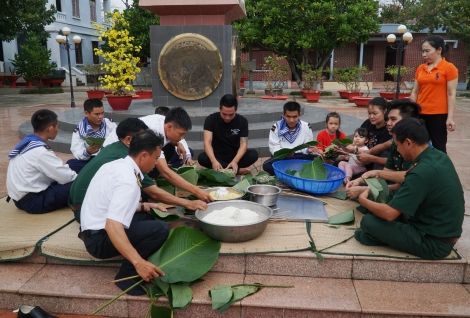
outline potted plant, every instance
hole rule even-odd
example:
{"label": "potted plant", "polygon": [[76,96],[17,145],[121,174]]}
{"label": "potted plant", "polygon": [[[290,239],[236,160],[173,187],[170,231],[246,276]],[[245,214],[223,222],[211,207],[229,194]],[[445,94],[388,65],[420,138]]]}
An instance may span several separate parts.
{"label": "potted plant", "polygon": [[10,88],[17,88],[16,82],[20,76],[16,74],[16,70],[11,68],[9,68],[9,73],[6,77],[10,84]]}
{"label": "potted plant", "polygon": [[[246,62],[242,62],[241,64],[240,62],[240,89],[244,89],[245,87],[245,81],[246,81],[249,79],[245,76],[243,76],[248,69],[246,65]],[[240,95],[242,95],[241,93]]]}
{"label": "potted plant", "polygon": [[315,69],[314,70],[310,64],[302,64],[297,67],[302,70],[302,75],[304,82],[304,88],[301,92],[303,97],[306,98],[307,102],[317,102],[320,98],[321,92],[315,88],[320,87],[320,85],[324,79],[322,72],[323,72],[322,68]]}
{"label": "potted plant", "polygon": [[[388,82],[385,86],[386,91],[379,92],[380,96],[389,100],[394,100],[396,97],[396,88],[393,86],[397,84],[398,76],[398,66],[394,65],[386,68],[385,73],[391,75],[394,79],[394,83]],[[400,78],[399,87],[407,88],[404,86],[404,82],[410,79],[410,78],[414,73],[414,68],[410,67],[400,66]],[[399,93],[399,99],[409,97],[412,93]]]}
{"label": "potted plant", "polygon": [[151,69],[152,68],[148,67],[148,71],[144,69],[141,68],[140,76],[135,80],[135,82],[139,88],[139,91],[135,94],[139,96],[138,99],[151,99],[153,94],[151,89],[150,90],[146,89],[150,86],[151,87],[151,77],[150,79],[151,73]]}
{"label": "potted plant", "polygon": [[[95,65],[87,64],[83,66],[83,70],[87,77],[87,84],[89,90],[85,92],[87,92],[88,98],[94,98],[101,99],[105,96],[105,91],[101,89],[100,81],[101,67],[99,64],[93,64]],[[88,84],[93,84],[92,88],[91,89],[89,85]]]}
{"label": "potted plant", "polygon": [[103,25],[93,24],[99,34],[98,41],[106,41],[106,49],[102,47],[95,49],[95,54],[102,57],[107,63],[101,63],[101,70],[108,72],[99,78],[103,86],[111,90],[113,94],[107,95],[108,102],[113,109],[118,110],[127,110],[132,101],[132,96],[130,93],[136,92],[131,82],[136,79],[136,73],[140,72],[138,65],[140,58],[135,56],[141,49],[141,47],[133,44],[134,38],[129,35],[129,24],[125,19],[121,12],[115,11],[111,17],[112,21],[107,21],[112,23],[110,28],[106,30]]}
{"label": "potted plant", "polygon": [[[282,96],[283,88],[287,80],[288,67],[284,62],[286,56],[279,56],[275,57],[271,56],[265,57],[265,63],[263,68],[266,72],[264,74],[265,81],[266,85],[265,94],[272,97],[277,96]],[[283,96],[282,99],[287,99],[287,96]]]}
{"label": "potted plant", "polygon": [[[369,81],[366,80],[365,83],[367,90],[367,91],[365,94],[365,96],[359,96],[353,97],[353,102],[359,107],[366,107],[370,104],[369,103],[373,98],[374,97],[369,97],[370,93],[370,86]],[[363,75],[368,75],[370,72],[366,74]]]}

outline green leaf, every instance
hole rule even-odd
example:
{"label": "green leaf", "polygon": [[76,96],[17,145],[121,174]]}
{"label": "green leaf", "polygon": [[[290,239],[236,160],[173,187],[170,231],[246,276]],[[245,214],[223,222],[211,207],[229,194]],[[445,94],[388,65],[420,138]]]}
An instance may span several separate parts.
{"label": "green leaf", "polygon": [[155,285],[150,286],[146,286],[143,284],[139,285],[147,292],[147,295],[149,299],[152,299],[156,297],[164,296],[165,294],[161,289],[161,288]]}
{"label": "green leaf", "polygon": [[[189,167],[187,168],[192,168],[183,170],[180,174],[180,170],[177,171],[178,174],[185,180],[193,185],[196,185],[198,181],[199,176],[194,168]],[[184,168],[186,168],[185,166]]]}
{"label": "green leaf", "polygon": [[354,221],[354,209],[353,211],[352,209],[345,212],[329,217],[328,222],[330,224],[335,224],[333,225],[339,224],[343,224],[350,223]]}
{"label": "green leaf", "polygon": [[173,318],[173,311],[172,309],[168,307],[151,305],[150,316],[152,318]]}
{"label": "green leaf", "polygon": [[335,145],[339,146],[344,145],[344,146],[353,144],[353,141],[347,138],[343,138],[345,139],[335,139],[331,142]]}
{"label": "green leaf", "polygon": [[79,137],[84,140],[88,145],[100,145],[98,146],[102,147],[105,140],[105,138],[86,137],[81,136]]}
{"label": "green leaf", "polygon": [[335,160],[338,156],[339,154],[335,148],[335,146],[333,145],[329,145],[325,150],[325,160]]}
{"label": "green leaf", "polygon": [[195,166],[183,166],[179,167],[176,171],[178,174],[182,174],[188,171],[196,170]]}
{"label": "green leaf", "polygon": [[237,183],[236,182],[227,176],[225,174],[212,169],[199,169],[197,171],[199,178],[197,185],[212,186],[233,186]]}
{"label": "green leaf", "polygon": [[209,294],[212,300],[212,309],[214,310],[219,308],[226,304],[231,300],[233,293],[231,286],[216,286],[214,290],[209,290]]}
{"label": "green leaf", "polygon": [[346,200],[348,197],[346,193],[346,191],[342,190],[336,190],[338,191],[331,192],[326,195],[332,197],[342,200]]}
{"label": "green leaf", "polygon": [[175,221],[179,219],[179,217],[178,215],[165,212],[164,212],[160,210],[159,209],[151,208],[149,212],[156,220],[159,220],[167,222],[171,222]]}
{"label": "green leaf", "polygon": [[330,225],[324,224],[324,226],[331,228],[338,229],[342,226],[338,225]]}
{"label": "green leaf", "polygon": [[162,281],[161,279],[161,275],[160,277],[152,280],[153,283],[161,290],[164,295],[168,297],[170,286],[170,284]]}
{"label": "green leaf", "polygon": [[189,286],[181,284],[170,284],[170,287],[168,295],[169,301],[172,309],[181,309],[187,307],[190,303],[193,297],[193,293],[191,288]]}
{"label": "green leaf", "polygon": [[311,146],[315,146],[319,144],[319,142],[315,141],[311,141],[298,146],[297,146],[293,148],[284,148],[277,151],[273,154],[273,158],[276,159],[283,159],[287,157],[290,153],[307,148]]}
{"label": "green leaf", "polygon": [[285,170],[285,173],[290,175],[295,176],[295,175],[297,172],[296,170],[292,170],[288,168],[288,169]]}
{"label": "green leaf", "polygon": [[326,170],[323,164],[321,157],[317,157],[311,162],[303,165],[299,173],[300,177],[302,178],[316,180],[325,180],[327,179],[327,175]]}
{"label": "green leaf", "polygon": [[218,308],[219,313],[223,313],[226,310],[233,304],[254,293],[258,291],[260,287],[252,286],[240,286],[236,287],[231,287],[233,293],[231,298],[229,302],[222,306]]}
{"label": "green leaf", "polygon": [[150,262],[161,268],[165,275],[160,277],[161,281],[169,283],[184,282],[191,282],[199,278],[211,269],[217,259],[221,244],[220,242],[210,238],[200,230],[181,226],[171,230],[168,239],[160,249],[148,258]]}
{"label": "green leaf", "polygon": [[248,187],[251,186],[250,182],[246,179],[244,178],[243,180],[236,184],[233,188],[246,192]]}
{"label": "green leaf", "polygon": [[370,188],[372,194],[374,198],[374,200],[377,200],[377,198],[379,195],[380,191],[383,191],[383,188],[381,183],[375,178],[368,178],[364,180],[366,181],[366,182]]}
{"label": "green leaf", "polygon": [[322,262],[324,260],[323,256],[319,253],[314,242],[312,241],[308,242],[310,243],[312,252],[316,255],[319,261]]}

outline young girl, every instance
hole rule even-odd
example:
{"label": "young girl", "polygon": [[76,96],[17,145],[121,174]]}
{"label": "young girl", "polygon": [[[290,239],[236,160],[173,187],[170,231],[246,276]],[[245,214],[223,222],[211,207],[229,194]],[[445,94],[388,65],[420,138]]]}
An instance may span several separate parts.
{"label": "young girl", "polygon": [[325,148],[331,145],[334,139],[343,139],[347,136],[342,132],[340,130],[341,119],[338,113],[334,112],[330,112],[326,117],[325,123],[326,129],[317,134],[317,140],[320,144],[316,146],[321,150],[325,152]]}
{"label": "young girl", "polygon": [[[346,176],[344,180],[344,184],[350,181],[352,176],[359,173],[364,172],[367,170],[364,165],[356,161],[355,155],[350,155],[348,161],[343,161],[339,162],[338,167],[342,170],[346,172]],[[363,128],[358,128],[354,134],[353,143],[358,149],[362,150],[366,150],[370,149],[365,145],[368,141],[368,133],[367,129]]]}

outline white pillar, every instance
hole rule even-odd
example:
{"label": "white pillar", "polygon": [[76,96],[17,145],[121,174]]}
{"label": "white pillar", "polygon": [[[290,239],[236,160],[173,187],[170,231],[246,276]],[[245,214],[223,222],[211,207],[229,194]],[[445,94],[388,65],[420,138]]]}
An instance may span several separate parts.
{"label": "white pillar", "polygon": [[331,54],[330,63],[330,75],[329,80],[333,80],[333,76],[334,62],[334,49],[333,49]]}
{"label": "white pillar", "polygon": [[47,40],[47,48],[51,50],[51,55],[50,60],[57,63],[58,68],[62,67],[61,57],[60,50],[60,46],[56,41],[55,39],[58,34],[59,33],[55,33],[51,32],[50,36]]}

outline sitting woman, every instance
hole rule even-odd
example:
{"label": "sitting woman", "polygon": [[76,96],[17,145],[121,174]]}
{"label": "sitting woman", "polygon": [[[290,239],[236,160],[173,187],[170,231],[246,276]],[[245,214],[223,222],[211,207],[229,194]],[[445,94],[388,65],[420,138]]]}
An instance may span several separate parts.
{"label": "sitting woman", "polygon": [[[339,161],[338,167],[346,173],[346,177],[344,179],[345,186],[351,179],[354,174],[358,174],[367,171],[366,167],[359,161],[355,155],[351,155],[346,158],[349,161]],[[354,134],[353,144],[357,149],[362,150],[368,150],[366,144],[368,141],[368,131],[364,128],[357,128]]]}

